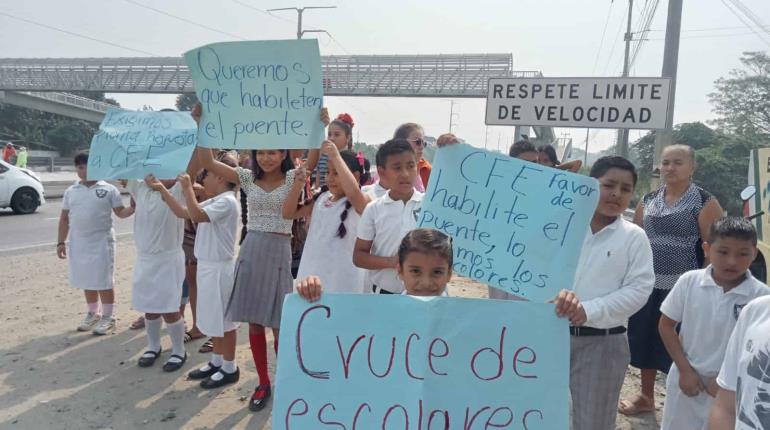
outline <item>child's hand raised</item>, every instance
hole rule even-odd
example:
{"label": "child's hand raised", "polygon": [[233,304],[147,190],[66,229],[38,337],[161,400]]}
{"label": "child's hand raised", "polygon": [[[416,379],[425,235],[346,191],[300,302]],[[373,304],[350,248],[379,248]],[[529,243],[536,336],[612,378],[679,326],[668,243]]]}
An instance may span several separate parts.
{"label": "child's hand raised", "polygon": [[156,191],[159,191],[163,186],[161,182],[152,174],[149,174],[145,176],[144,181],[147,186]]}
{"label": "child's hand raised", "polygon": [[326,107],[322,107],[320,113],[320,120],[324,125],[326,128],[330,123],[330,119],[329,115],[328,110]]}
{"label": "child's hand raised", "polygon": [[187,188],[192,186],[192,184],[190,176],[185,172],[182,173],[181,173],[177,176],[177,180],[183,187]]}
{"label": "child's hand raised", "polygon": [[322,288],[320,278],[316,276],[308,276],[308,277],[298,282],[296,289],[298,294],[299,295],[310,302],[314,302],[320,299]]}
{"label": "child's hand raised", "polygon": [[304,186],[308,178],[308,173],[306,167],[305,168],[307,162],[303,161],[299,163],[299,166],[295,169],[295,173],[294,182],[295,186]]}
{"label": "child's hand raised", "polygon": [[335,144],[331,141],[329,140],[325,140],[322,144],[321,149],[321,153],[325,155],[330,158],[334,156],[339,154],[339,150]]}

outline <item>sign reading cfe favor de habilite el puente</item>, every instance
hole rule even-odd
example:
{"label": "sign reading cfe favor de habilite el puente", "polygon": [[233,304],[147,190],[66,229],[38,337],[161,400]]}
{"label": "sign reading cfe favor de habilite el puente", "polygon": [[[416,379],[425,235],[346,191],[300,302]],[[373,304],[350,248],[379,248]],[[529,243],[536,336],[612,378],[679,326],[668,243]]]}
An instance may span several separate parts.
{"label": "sign reading cfe favor de habilite el puente", "polygon": [[493,78],[489,80],[486,115],[486,125],[510,125],[597,128],[665,129],[671,80],[667,78]]}

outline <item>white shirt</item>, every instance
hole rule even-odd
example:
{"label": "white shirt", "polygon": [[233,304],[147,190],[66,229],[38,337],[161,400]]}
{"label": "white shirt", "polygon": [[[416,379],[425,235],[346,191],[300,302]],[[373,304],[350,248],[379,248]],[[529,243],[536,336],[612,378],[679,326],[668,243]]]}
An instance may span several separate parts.
{"label": "white shirt", "polygon": [[[417,228],[417,221],[422,202],[423,194],[415,190],[410,200],[405,203],[399,200],[391,200],[389,191],[382,197],[370,203],[363,212],[358,229],[358,238],[367,241],[372,241],[371,255],[386,257],[396,256],[403,237],[410,231]],[[379,289],[383,289],[392,293],[401,293],[404,289],[395,269],[381,269],[379,270],[369,270],[369,281]]]}
{"label": "white shirt", "polygon": [[[136,203],[136,207],[134,215],[134,233],[135,245],[138,252],[144,254],[154,254],[179,250],[181,249],[183,237],[184,220],[177,217],[170,208],[163,200],[161,193],[153,190],[143,181],[129,181],[126,187],[133,197]],[[177,201],[183,201],[183,193],[180,185],[176,184],[168,190]]]}
{"label": "white shirt", "polygon": [[207,261],[227,261],[235,258],[235,247],[240,215],[240,204],[236,198],[234,191],[226,191],[201,203],[201,207],[206,213],[210,221],[197,224],[197,231],[194,249],[194,254],[197,259]]}
{"label": "white shirt", "polygon": [[112,218],[113,208],[124,207],[123,201],[117,188],[109,183],[99,180],[90,188],[77,181],[66,190],[63,197],[62,209],[69,211],[69,227],[71,236],[86,237],[99,233],[108,233],[112,230],[113,224]]}
{"label": "white shirt", "polygon": [[770,288],[757,280],[747,271],[746,278],[741,284],[726,293],[712,278],[712,266],[703,269],[690,271],[681,276],[661,306],[661,312],[671,319],[681,323],[679,337],[688,360],[697,373],[705,377],[715,377],[720,369],[728,341],[742,308],[753,299],[770,293]]}
{"label": "white shirt", "polygon": [[652,291],[655,280],[651,247],[644,230],[619,216],[616,221],[594,234],[589,230],[584,241],[576,272],[573,290],[580,299],[587,316],[586,327],[605,329],[627,325],[628,318],[643,307]]}
{"label": "white shirt", "polygon": [[736,392],[736,422],[735,429],[742,430],[770,428],[770,420],[767,414],[767,396],[770,391],[770,377],[767,372],[770,367],[770,295],[751,301],[742,311],[728,344],[724,360],[717,381],[722,388]]}
{"label": "white shirt", "polygon": [[310,225],[296,279],[303,279],[310,275],[319,276],[325,292],[336,293],[364,293],[364,270],[357,267],[352,264],[353,253],[360,216],[353,207],[348,208],[345,221],[346,233],[343,239],[337,236],[341,221],[341,216],[345,210],[348,199],[344,197],[336,201],[331,201],[331,192],[326,192],[320,195],[313,206]]}
{"label": "white shirt", "polygon": [[370,197],[374,200],[378,199],[385,195],[388,190],[381,186],[380,182],[378,180],[376,183],[362,187],[362,192]]}

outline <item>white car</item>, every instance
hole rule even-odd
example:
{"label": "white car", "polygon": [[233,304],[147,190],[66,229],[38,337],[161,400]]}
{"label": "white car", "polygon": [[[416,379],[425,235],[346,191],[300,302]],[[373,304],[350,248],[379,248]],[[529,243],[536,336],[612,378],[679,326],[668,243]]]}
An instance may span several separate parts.
{"label": "white car", "polygon": [[44,189],[40,177],[34,172],[25,168],[20,168],[0,160],[0,208],[11,207],[16,214],[27,214],[35,212],[39,206],[45,203],[44,194]]}

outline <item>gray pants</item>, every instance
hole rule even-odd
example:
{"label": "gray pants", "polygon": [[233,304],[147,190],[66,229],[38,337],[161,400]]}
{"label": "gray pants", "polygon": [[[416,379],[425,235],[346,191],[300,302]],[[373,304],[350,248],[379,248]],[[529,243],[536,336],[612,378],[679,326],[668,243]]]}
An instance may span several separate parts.
{"label": "gray pants", "polygon": [[585,336],[581,337],[571,336],[570,390],[572,399],[572,430],[615,430],[615,425],[619,398],[626,371],[630,361],[630,352],[626,334],[617,334],[604,336]]}

